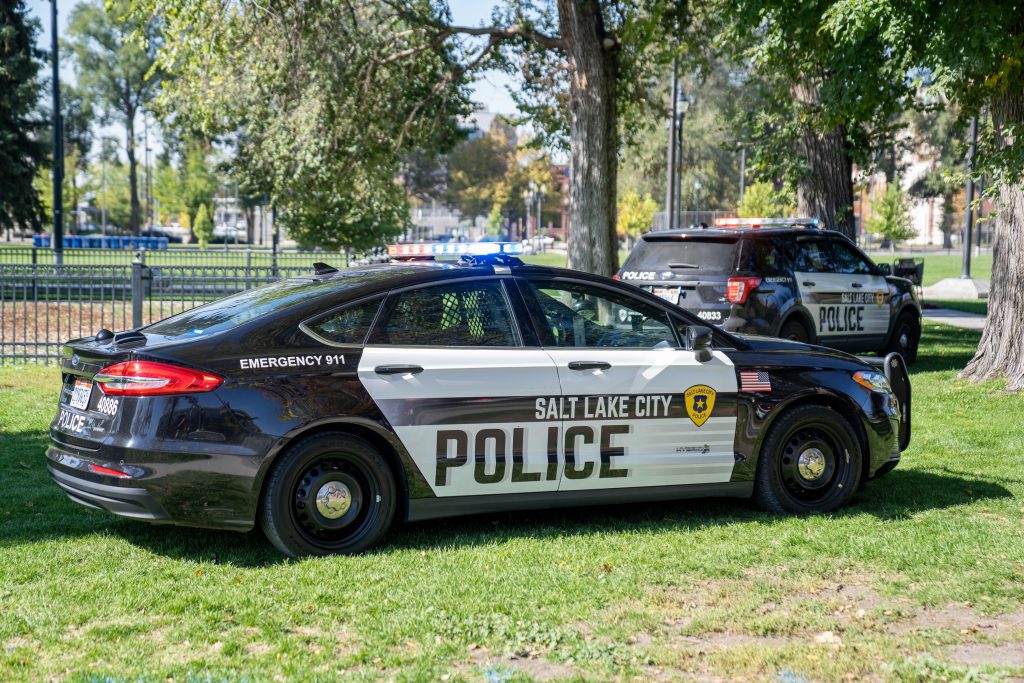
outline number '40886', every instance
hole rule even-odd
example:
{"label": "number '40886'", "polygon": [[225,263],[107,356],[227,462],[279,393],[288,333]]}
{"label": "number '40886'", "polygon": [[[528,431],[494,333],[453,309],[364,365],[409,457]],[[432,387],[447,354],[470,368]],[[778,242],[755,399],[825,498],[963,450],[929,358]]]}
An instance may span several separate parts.
{"label": "number '40886'", "polygon": [[97,410],[102,413],[112,416],[116,415],[119,405],[119,401],[114,398],[103,396],[97,401]]}

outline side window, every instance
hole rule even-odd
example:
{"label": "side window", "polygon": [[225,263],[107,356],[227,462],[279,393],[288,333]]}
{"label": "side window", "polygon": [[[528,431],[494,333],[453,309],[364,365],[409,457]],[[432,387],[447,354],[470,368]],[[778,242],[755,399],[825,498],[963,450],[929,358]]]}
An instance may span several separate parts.
{"label": "side window", "polygon": [[349,307],[328,316],[308,325],[308,330],[325,341],[335,344],[351,344],[360,345],[364,342],[383,299],[376,299],[370,302]]}
{"label": "side window", "polygon": [[847,274],[870,274],[871,270],[869,266],[858,252],[850,245],[845,243],[840,240],[831,240],[829,243],[830,261],[832,268],[832,272]]}
{"label": "side window", "polygon": [[797,249],[797,257],[795,270],[801,272],[819,272],[824,273],[831,272],[829,261],[829,255],[826,251],[826,243],[822,240],[803,240],[798,242]]}
{"label": "side window", "polygon": [[632,297],[582,283],[569,283],[526,280],[526,285],[539,307],[547,334],[545,343],[560,347],[634,348],[675,347],[677,343],[675,334],[666,315],[657,308]]}
{"label": "side window", "polygon": [[391,294],[385,307],[372,332],[369,343],[418,346],[517,346],[512,315],[500,282],[470,282],[433,286]]}
{"label": "side window", "polygon": [[772,239],[750,239],[747,243],[746,249],[748,254],[747,269],[754,273],[766,275],[781,275],[786,273],[788,266],[785,247]]}

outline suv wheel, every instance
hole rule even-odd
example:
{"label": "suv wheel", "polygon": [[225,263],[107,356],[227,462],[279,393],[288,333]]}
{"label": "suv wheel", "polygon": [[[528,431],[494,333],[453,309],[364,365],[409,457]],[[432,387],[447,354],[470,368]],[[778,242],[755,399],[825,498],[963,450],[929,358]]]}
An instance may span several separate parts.
{"label": "suv wheel", "polygon": [[359,553],[377,543],[391,524],[397,505],[397,488],[385,458],[366,441],[345,433],[322,433],[299,440],[274,463],[267,479],[261,504],[261,525],[266,536],[280,551],[290,556],[345,554]]}
{"label": "suv wheel", "polygon": [[779,334],[779,338],[805,343],[811,343],[810,335],[804,324],[795,318],[790,318],[782,327]]}
{"label": "suv wheel", "polygon": [[879,352],[881,356],[891,352],[899,352],[907,364],[915,363],[921,334],[920,325],[913,315],[904,311],[897,320],[891,340],[887,347]]}

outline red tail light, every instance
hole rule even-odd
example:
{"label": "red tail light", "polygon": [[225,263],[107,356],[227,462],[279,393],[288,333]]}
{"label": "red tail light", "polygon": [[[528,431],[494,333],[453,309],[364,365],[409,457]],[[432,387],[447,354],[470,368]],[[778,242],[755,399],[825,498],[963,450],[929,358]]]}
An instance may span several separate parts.
{"label": "red tail light", "polygon": [[620,280],[622,279],[620,275],[618,274],[616,274],[612,276],[613,281],[614,280]]}
{"label": "red tail light", "polygon": [[745,303],[751,291],[756,288],[761,284],[761,278],[753,277],[737,277],[728,279],[726,296],[730,303],[743,305]]}
{"label": "red tail light", "polygon": [[125,361],[103,368],[93,379],[99,385],[104,394],[116,396],[148,396],[206,392],[214,390],[225,381],[220,376],[164,363],[149,361]]}

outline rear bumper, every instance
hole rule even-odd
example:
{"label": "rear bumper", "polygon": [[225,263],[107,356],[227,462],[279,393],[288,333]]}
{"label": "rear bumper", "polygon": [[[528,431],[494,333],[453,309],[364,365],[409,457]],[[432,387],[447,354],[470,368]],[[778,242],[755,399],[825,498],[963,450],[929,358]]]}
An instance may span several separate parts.
{"label": "rear bumper", "polygon": [[51,463],[47,468],[52,479],[65,493],[70,500],[86,507],[103,510],[122,517],[153,522],[171,522],[170,517],[146,489],[124,485],[114,485],[99,482],[74,471]]}

